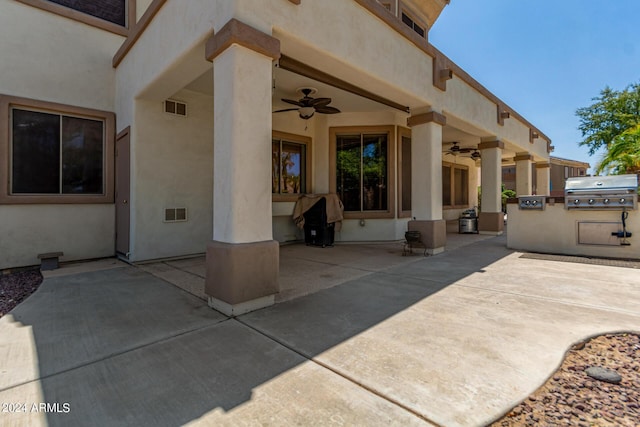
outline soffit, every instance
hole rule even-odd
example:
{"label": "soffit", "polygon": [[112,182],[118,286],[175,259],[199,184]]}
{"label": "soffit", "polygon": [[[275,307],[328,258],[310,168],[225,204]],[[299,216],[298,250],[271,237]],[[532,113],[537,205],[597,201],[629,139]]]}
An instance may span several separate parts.
{"label": "soffit", "polygon": [[405,0],[402,2],[410,8],[424,15],[427,19],[427,23],[429,27],[433,26],[433,25],[441,13],[444,8],[449,2],[449,0]]}
{"label": "soffit", "polygon": [[[377,102],[350,93],[306,77],[284,70],[280,68],[274,67],[273,76],[273,110],[276,110],[296,107],[280,100],[283,98],[298,100],[303,96],[296,90],[305,87],[311,87],[317,89],[317,93],[312,95],[314,98],[325,97],[333,98],[330,106],[333,106],[345,113],[352,112],[366,112],[391,111],[391,108]],[[213,93],[213,69],[206,72],[184,87],[185,89],[211,96]]]}

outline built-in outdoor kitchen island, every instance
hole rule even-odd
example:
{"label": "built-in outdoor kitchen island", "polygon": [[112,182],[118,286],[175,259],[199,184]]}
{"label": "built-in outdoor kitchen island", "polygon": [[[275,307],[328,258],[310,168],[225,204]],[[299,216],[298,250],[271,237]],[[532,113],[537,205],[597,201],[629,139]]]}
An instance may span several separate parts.
{"label": "built-in outdoor kitchen island", "polygon": [[638,175],[619,175],[590,177],[569,178],[566,183],[564,197],[535,196],[522,196],[508,201],[507,208],[508,225],[507,246],[515,250],[544,253],[626,259],[640,259],[640,213],[638,209]]}

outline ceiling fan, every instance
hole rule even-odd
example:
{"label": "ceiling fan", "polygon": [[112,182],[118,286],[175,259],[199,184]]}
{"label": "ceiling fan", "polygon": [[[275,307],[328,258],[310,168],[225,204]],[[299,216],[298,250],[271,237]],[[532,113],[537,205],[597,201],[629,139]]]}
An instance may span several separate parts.
{"label": "ceiling fan", "polygon": [[331,102],[331,98],[313,98],[309,95],[315,94],[317,90],[313,88],[302,88],[298,90],[304,95],[299,101],[282,98],[282,101],[298,106],[295,108],[283,109],[273,112],[275,113],[298,110],[300,118],[306,120],[312,117],[317,112],[323,114],[333,114],[340,113],[340,110],[334,107],[328,106]]}
{"label": "ceiling fan", "polygon": [[454,142],[450,143],[453,145],[448,150],[442,151],[446,154],[450,154],[455,155],[472,152],[473,150],[478,151],[474,148],[463,148],[459,146],[459,142],[454,141]]}
{"label": "ceiling fan", "polygon": [[456,156],[462,154],[472,153],[469,155],[473,160],[477,160],[481,158],[481,153],[477,148],[465,147],[460,147],[458,142],[455,141],[451,143],[452,145],[448,150],[442,151],[446,154],[450,154]]}

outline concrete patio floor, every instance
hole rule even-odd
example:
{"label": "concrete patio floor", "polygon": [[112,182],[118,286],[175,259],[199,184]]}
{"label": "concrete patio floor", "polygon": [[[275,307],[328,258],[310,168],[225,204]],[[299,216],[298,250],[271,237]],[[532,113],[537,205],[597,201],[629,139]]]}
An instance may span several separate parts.
{"label": "concrete patio floor", "polygon": [[[0,415],[2,425],[37,425],[70,426],[99,425],[165,426],[188,425],[403,425],[480,426],[494,420],[532,392],[554,372],[572,343],[606,332],[625,331],[640,332],[640,274],[629,268],[530,259],[505,248],[505,237],[463,236],[478,240],[432,257],[403,257],[394,249],[340,246],[329,250],[301,247],[296,261],[322,263],[308,278],[334,270],[347,280],[332,285],[316,292],[232,319],[210,310],[202,300],[137,267],[114,262],[101,265],[99,271],[74,271],[47,277],[39,290],[0,321],[0,402],[26,405]],[[60,412],[38,410],[33,404],[59,404]],[[179,269],[197,274],[197,264],[184,265]],[[341,262],[321,259],[339,253]],[[314,259],[299,254],[313,250]]]}
{"label": "concrete patio floor", "polygon": [[[418,247],[412,249],[404,246],[403,242],[385,242],[381,243],[335,244],[335,246],[324,248],[309,246],[299,243],[280,246],[280,262],[279,269],[280,293],[275,296],[276,303],[290,300],[358,278],[370,273],[413,262],[419,257],[424,257],[424,250]],[[193,257],[173,260],[152,261],[139,264],[139,268],[180,288],[206,301],[205,286],[206,265],[204,256]],[[487,235],[448,233],[446,250],[449,251],[492,237]],[[406,252],[406,257],[400,255]]]}

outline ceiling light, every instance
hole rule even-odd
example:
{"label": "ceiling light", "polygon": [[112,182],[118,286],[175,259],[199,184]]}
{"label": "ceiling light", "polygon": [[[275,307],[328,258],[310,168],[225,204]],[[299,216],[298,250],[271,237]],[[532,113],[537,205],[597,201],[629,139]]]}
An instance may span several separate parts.
{"label": "ceiling light", "polygon": [[315,107],[302,107],[298,109],[299,115],[301,118],[306,120],[310,118],[314,115],[315,111]]}

